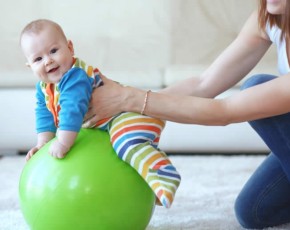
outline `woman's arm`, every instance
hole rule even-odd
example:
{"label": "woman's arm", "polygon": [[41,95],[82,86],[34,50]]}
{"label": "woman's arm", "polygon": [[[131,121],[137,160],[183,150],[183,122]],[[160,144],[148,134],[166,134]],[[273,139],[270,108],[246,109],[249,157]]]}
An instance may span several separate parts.
{"label": "woman's arm", "polygon": [[[213,99],[190,96],[178,95],[172,95],[150,92],[148,95],[146,107],[144,113],[149,116],[181,123],[208,125],[224,125],[258,119],[290,112],[290,92],[289,88],[290,82],[290,74],[289,74],[267,82],[244,90],[224,99]],[[115,89],[115,92],[122,92],[122,101],[116,95],[111,98],[106,97],[101,99],[105,105],[104,111],[116,111],[115,108],[118,108],[117,112],[126,111],[130,111],[140,113],[143,107],[146,92],[137,88],[121,86],[104,78],[107,83]],[[115,102],[111,104],[105,103],[107,100]],[[95,118],[99,120],[98,113]]]}
{"label": "woman's arm", "polygon": [[[185,123],[195,123],[207,125],[222,125],[231,122],[238,122],[243,121],[257,117],[257,111],[249,111],[250,114],[237,117],[231,114],[229,109],[226,109],[232,100],[238,100],[238,99],[216,100],[205,99],[214,97],[236,84],[240,80],[258,63],[270,46],[271,43],[265,33],[259,29],[257,21],[257,12],[254,12],[247,21],[238,36],[234,41],[214,62],[199,78],[192,77],[160,91],[163,95],[155,93],[150,93],[147,107],[145,113],[162,119]],[[145,95],[145,91],[128,87],[123,87],[114,83],[104,78],[104,86],[95,90],[91,103],[91,109],[85,118],[92,119],[85,125],[87,125],[105,117],[111,116],[123,111],[141,112]],[[253,93],[248,96],[242,93],[236,97],[241,97],[249,100]]]}
{"label": "woman's arm", "polygon": [[[189,96],[167,95],[153,92],[149,93],[146,107],[145,114],[151,116],[166,120],[182,123],[206,125],[224,125],[258,119],[290,112],[290,92],[289,88],[290,82],[290,74],[289,74],[263,84],[258,85],[247,89],[227,98],[221,99],[212,99]],[[129,111],[140,112],[141,109],[144,102],[144,92],[134,88],[130,88],[126,91],[128,92],[126,99],[131,102],[121,104],[124,110]]]}
{"label": "woman's arm", "polygon": [[210,98],[216,97],[218,95],[233,86],[248,74],[256,65],[259,62],[271,45],[271,42],[265,32],[259,29],[257,18],[259,16],[255,10],[250,16],[236,38],[216,59],[200,76],[194,76],[179,82],[160,91],[160,92],[170,94],[187,95]]}

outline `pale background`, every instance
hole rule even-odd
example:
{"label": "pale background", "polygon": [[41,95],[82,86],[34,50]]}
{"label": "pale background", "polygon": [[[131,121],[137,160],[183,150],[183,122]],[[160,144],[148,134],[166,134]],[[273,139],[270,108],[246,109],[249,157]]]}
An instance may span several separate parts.
{"label": "pale background", "polygon": [[[84,1],[76,0],[51,1],[35,0],[5,1],[1,0],[0,29],[0,51],[2,55],[0,65],[0,104],[1,108],[0,121],[1,130],[0,147],[0,153],[29,149],[35,143],[34,122],[34,85],[37,80],[27,68],[18,43],[21,30],[29,21],[41,18],[47,18],[58,22],[63,28],[68,38],[73,41],[77,56],[97,67],[108,77],[125,84],[143,88],[156,90],[187,77],[197,75],[211,63],[217,56],[236,36],[247,18],[256,6],[257,1],[251,0],[127,0],[120,1],[114,0],[88,0]],[[169,122],[161,140],[161,147],[167,151],[178,152],[223,152],[248,152],[267,151],[267,147],[245,123],[223,127],[208,127],[181,125]],[[259,66],[252,72],[276,73],[276,61],[275,52],[271,51]],[[239,89],[235,88],[225,95],[231,94]]]}

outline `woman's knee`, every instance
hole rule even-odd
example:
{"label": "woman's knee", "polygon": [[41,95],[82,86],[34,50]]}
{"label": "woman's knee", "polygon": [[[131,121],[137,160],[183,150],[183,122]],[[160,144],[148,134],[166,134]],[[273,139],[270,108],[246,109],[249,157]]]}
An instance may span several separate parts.
{"label": "woman's knee", "polygon": [[253,214],[251,210],[252,210],[251,203],[244,199],[244,197],[241,197],[241,193],[237,198],[235,202],[235,207],[234,205],[235,213],[236,217],[241,226],[248,229],[257,227],[255,219]]}
{"label": "woman's knee", "polygon": [[257,74],[252,76],[248,79],[242,84],[241,89],[242,90],[249,88],[256,85],[261,84],[274,79],[278,77],[273,75],[267,74]]}

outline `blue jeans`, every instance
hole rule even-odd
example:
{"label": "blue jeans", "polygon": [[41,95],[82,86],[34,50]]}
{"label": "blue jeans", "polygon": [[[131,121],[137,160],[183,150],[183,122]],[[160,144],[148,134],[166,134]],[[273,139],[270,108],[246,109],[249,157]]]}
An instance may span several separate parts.
{"label": "blue jeans", "polygon": [[[246,183],[237,198],[235,204],[235,208],[236,216],[241,225],[246,228],[254,228],[259,229],[284,224],[290,222],[290,113],[249,122],[253,129],[257,132],[267,145],[271,151],[271,152]],[[244,89],[266,82],[275,78],[275,76],[262,74],[260,75],[256,75],[247,80],[241,88]]]}

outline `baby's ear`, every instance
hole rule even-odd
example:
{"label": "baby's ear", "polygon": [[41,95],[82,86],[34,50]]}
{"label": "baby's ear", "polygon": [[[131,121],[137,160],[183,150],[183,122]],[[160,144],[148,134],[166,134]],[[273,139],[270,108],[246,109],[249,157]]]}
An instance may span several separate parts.
{"label": "baby's ear", "polygon": [[73,57],[74,54],[74,49],[73,44],[71,40],[68,40],[68,47],[72,54]]}

